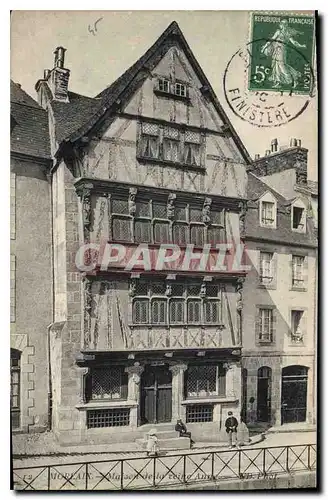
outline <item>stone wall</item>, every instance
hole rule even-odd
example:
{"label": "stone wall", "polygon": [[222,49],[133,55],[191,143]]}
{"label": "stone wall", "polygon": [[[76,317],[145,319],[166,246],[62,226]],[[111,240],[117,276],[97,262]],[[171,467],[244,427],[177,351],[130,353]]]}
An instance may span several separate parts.
{"label": "stone wall", "polygon": [[16,232],[12,234],[11,245],[11,254],[16,256],[16,292],[15,297],[16,313],[15,322],[11,323],[11,347],[21,351],[21,430],[33,432],[45,430],[47,426],[48,416],[48,369],[47,328],[52,321],[52,261],[51,210],[50,185],[46,175],[46,167],[32,162],[12,159],[11,166],[11,171],[16,174],[15,192]]}

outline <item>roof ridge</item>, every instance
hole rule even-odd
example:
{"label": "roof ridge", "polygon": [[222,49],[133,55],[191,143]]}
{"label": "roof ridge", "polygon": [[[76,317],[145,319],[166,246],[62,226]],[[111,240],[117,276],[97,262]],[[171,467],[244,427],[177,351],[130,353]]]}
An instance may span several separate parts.
{"label": "roof ridge", "polygon": [[223,123],[227,125],[234,140],[240,152],[247,164],[251,164],[251,159],[249,154],[218,99],[211,85],[183,34],[177,22],[173,20],[170,24],[145,53],[110,85],[95,97],[102,97],[100,105],[96,111],[81,125],[65,137],[65,141],[74,142],[84,135],[88,134],[89,132],[126,90],[137,74],[162,45],[170,34],[180,37],[180,43],[196,74],[204,86],[208,88],[209,96],[217,112],[222,119]]}

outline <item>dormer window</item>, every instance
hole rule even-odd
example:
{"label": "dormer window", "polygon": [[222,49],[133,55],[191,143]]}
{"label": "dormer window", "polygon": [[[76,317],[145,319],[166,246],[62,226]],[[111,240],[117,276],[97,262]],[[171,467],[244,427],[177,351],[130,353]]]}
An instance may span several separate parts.
{"label": "dormer window", "polygon": [[187,96],[187,92],[186,85],[179,83],[175,83],[174,87],[174,91],[175,95],[183,97],[185,97]]}
{"label": "dormer window", "polygon": [[263,195],[260,200],[259,207],[259,218],[260,226],[265,227],[272,228],[276,228],[277,208],[276,200],[272,193],[268,191],[268,192]]}
{"label": "dormer window", "polygon": [[304,209],[299,207],[293,207],[293,229],[295,229],[302,230],[304,226]]}
{"label": "dormer window", "polygon": [[170,93],[170,81],[166,79],[162,78],[160,78],[158,82],[158,87],[159,91],[163,92]]}
{"label": "dormer window", "polygon": [[187,84],[180,81],[172,81],[168,79],[163,77],[159,77],[156,85],[154,89],[155,94],[159,96],[166,94],[172,98],[181,100],[185,101],[189,101],[188,94],[188,88]]}
{"label": "dormer window", "polygon": [[298,200],[292,205],[291,210],[291,226],[293,231],[302,232],[306,232],[306,208],[302,201]]}
{"label": "dormer window", "polygon": [[274,225],[274,213],[273,215],[274,209],[274,203],[270,202],[262,202],[261,220],[263,225],[270,226]]}

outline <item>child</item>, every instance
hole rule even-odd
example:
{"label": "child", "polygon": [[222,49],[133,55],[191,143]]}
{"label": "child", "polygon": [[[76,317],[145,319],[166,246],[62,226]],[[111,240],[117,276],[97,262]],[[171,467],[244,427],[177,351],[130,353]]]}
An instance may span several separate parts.
{"label": "child", "polygon": [[158,439],[156,435],[156,429],[152,429],[148,432],[147,445],[146,447],[147,451],[147,456],[157,456],[157,455],[159,451],[158,443]]}

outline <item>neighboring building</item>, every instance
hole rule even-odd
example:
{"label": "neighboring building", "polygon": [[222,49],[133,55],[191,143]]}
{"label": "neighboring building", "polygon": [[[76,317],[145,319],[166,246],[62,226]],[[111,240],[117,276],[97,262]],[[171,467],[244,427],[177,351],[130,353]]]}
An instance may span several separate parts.
{"label": "neighboring building", "polygon": [[301,422],[314,425],[316,418],[316,378],[317,262],[317,212],[313,205],[315,183],[307,181],[307,150],[300,145],[300,141],[292,139],[289,147],[278,150],[277,140],[272,140],[271,148],[262,159],[257,156],[248,175],[248,209],[246,219],[246,244],[249,257],[253,264],[252,271],[248,273],[244,287],[243,360],[243,414],[249,423],[262,422],[279,427],[283,424]]}
{"label": "neighboring building", "polygon": [[48,424],[48,392],[47,327],[52,323],[52,261],[51,252],[52,246],[51,223],[51,185],[47,175],[52,164],[50,150],[47,113],[15,83],[11,81],[11,171],[10,176],[11,198],[11,218],[10,231],[11,241],[10,272],[11,302],[10,316],[11,320],[11,418],[13,431],[34,432],[46,429]]}
{"label": "neighboring building", "polygon": [[177,24],[173,22],[148,51],[116,81],[94,98],[85,97],[68,91],[69,70],[65,68],[63,47],[56,48],[54,65],[36,85],[39,102],[48,111],[53,158],[52,183],[54,262],[54,322],[51,328],[52,427],[61,443],[103,442],[129,440],[140,435],[143,423],[174,422],[181,416],[196,437],[222,430],[228,410],[240,414],[241,294],[243,272],[220,272],[176,270],[144,272],[127,272],[122,268],[81,273],[75,264],[76,253],[84,243],[117,242],[124,244],[129,254],[140,243],[150,243],[153,258],[158,257],[160,243],[176,243],[184,250],[189,243],[200,249],[207,242],[214,244],[239,239],[243,227],[247,179],[246,168],[250,158],[227,118]]}

